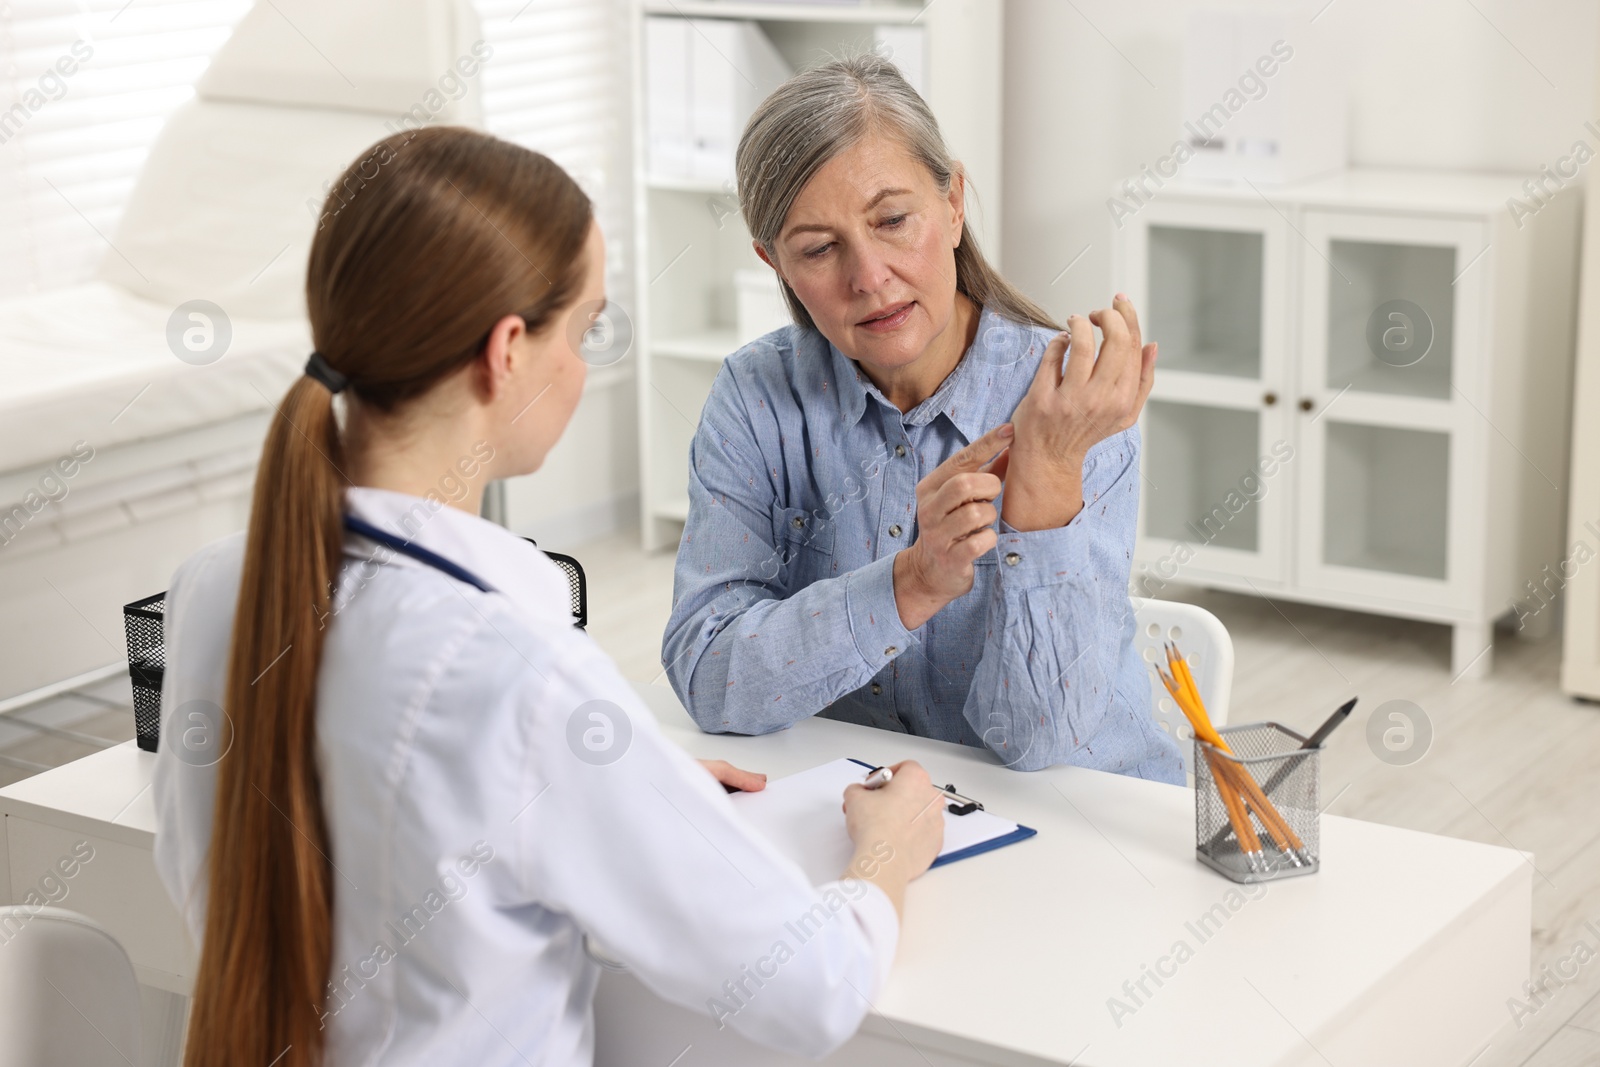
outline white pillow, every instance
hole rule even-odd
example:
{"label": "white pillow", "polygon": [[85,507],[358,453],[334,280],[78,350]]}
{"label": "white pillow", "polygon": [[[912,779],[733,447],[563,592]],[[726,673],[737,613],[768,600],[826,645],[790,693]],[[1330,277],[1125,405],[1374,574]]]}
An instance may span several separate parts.
{"label": "white pillow", "polygon": [[173,306],[196,298],[212,301],[231,317],[263,319],[301,318],[304,314],[304,282],[310,246],[327,188],[367,147],[389,133],[380,117],[370,113],[201,100],[190,101],[175,111],[157,138],[99,271],[99,277],[147,299]]}
{"label": "white pillow", "polygon": [[197,85],[197,93],[206,98],[369,111],[393,118],[421,106],[438,122],[482,125],[482,114],[477,89],[482,61],[492,50],[485,45],[475,11],[467,0],[273,0],[257,4],[245,15]]}
{"label": "white pillow", "polygon": [[283,319],[304,316],[304,277],[311,239],[327,188],[369,145],[397,130],[447,122],[482,127],[481,88],[483,62],[493,51],[479,39],[479,26],[470,0],[274,0],[257,4],[245,15],[197,85],[198,98],[175,110],[155,142],[97,276],[144,298],[173,306],[194,299],[212,300],[232,318]]}

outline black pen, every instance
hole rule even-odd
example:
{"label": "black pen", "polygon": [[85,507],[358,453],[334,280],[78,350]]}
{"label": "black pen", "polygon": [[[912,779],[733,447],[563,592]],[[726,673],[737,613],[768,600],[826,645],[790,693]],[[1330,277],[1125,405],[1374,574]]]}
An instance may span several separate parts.
{"label": "black pen", "polygon": [[[1358,699],[1352,698],[1336,710],[1296,751],[1317,750],[1328,737],[1349,715]],[[1302,761],[1297,759],[1282,766],[1262,785],[1264,795],[1270,798],[1272,794],[1300,765]],[[1217,831],[1208,844],[1208,848],[1215,849],[1228,834],[1230,827],[1226,824]]]}
{"label": "black pen", "polygon": [[1319,748],[1331,733],[1348,717],[1356,703],[1358,699],[1352,698],[1336,710],[1317,730],[1304,744],[1302,748]]}
{"label": "black pen", "polygon": [[[1357,702],[1357,698],[1352,698],[1336,710],[1300,747],[1299,751],[1319,749],[1328,736],[1348,717]],[[1263,786],[1264,794],[1270,798],[1273,791],[1299,766],[1301,761],[1295,760],[1280,767]]]}

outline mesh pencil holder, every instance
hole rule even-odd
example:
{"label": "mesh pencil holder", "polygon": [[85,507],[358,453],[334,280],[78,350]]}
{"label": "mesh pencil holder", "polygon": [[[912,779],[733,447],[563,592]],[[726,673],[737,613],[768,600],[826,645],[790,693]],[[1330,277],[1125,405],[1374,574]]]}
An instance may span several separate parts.
{"label": "mesh pencil holder", "polygon": [[160,727],[159,707],[164,669],[164,591],[125,605],[123,611],[130,676],[133,691],[137,746],[152,753],[157,750]]}
{"label": "mesh pencil holder", "polygon": [[[1313,873],[1320,867],[1320,749],[1303,749],[1304,737],[1274,722],[1230,726],[1217,730],[1233,752],[1224,752],[1196,738],[1194,742],[1196,851],[1198,859],[1234,882],[1253,883]],[[1218,783],[1219,775],[1242,800],[1230,816],[1230,805]],[[1238,826],[1244,827],[1246,841],[1241,843]]]}

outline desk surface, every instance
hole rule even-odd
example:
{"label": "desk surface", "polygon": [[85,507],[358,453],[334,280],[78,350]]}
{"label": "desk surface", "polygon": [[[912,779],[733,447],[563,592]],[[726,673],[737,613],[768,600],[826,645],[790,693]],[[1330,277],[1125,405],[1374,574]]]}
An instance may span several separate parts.
{"label": "desk surface", "polygon": [[[1508,849],[1324,815],[1320,872],[1267,885],[1250,896],[1195,860],[1191,791],[1067,766],[1024,774],[1004,769],[985,751],[820,719],[756,738],[701,734],[668,689],[641,686],[638,690],[669,735],[698,758],[724,758],[776,778],[845,755],[878,762],[917,758],[938,782],[953,782],[1001,816],[1038,829],[1034,839],[930,872],[911,886],[895,972],[864,1028],[986,1063],[1175,1064],[1463,1064],[1492,1034],[1528,971],[1532,868],[1524,855]],[[156,825],[149,787],[154,758],[129,742],[0,789],[0,813],[149,850]],[[34,876],[13,868],[7,878],[13,891]],[[115,876],[155,878],[152,867]]]}
{"label": "desk surface", "polygon": [[[952,782],[998,815],[1038,829],[1031,840],[929,872],[910,887],[894,976],[875,1008],[903,1036],[960,1054],[968,1037],[987,1050],[982,1062],[1120,1064],[1351,1064],[1379,1064],[1356,1030],[1356,1016],[1391,1033],[1394,1063],[1464,1064],[1504,1021],[1503,1003],[1529,974],[1532,868],[1521,852],[1334,816],[1322,818],[1322,867],[1316,874],[1253,887],[1254,898],[1195,860],[1193,793],[1187,789],[1067,766],[1023,774],[1001,767],[986,751],[816,718],[759,738],[701,734],[668,689],[639,690],[670,735],[698,758],[722,758],[776,777],[846,755],[881,764],[914,757],[941,783]],[[1463,950],[1464,985],[1413,989],[1434,953]],[[1403,1053],[1411,1038],[1452,1031],[1462,1056],[1420,1041],[1416,1056]],[[995,1059],[995,1048],[1022,1055]],[[1129,1010],[1112,1013],[1113,996]]]}

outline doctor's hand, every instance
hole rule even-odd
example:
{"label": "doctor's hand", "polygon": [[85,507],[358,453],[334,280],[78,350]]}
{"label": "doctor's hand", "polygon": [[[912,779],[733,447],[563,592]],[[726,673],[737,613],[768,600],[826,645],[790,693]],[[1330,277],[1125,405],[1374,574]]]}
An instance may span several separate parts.
{"label": "doctor's hand", "polygon": [[973,560],[994,548],[997,538],[993,525],[999,515],[992,502],[999,496],[1005,479],[1014,429],[1009,423],[993,429],[944,461],[919,482],[916,488],[918,535],[914,544],[896,555],[893,567],[893,582],[897,608],[903,625],[911,631],[919,627],[951,601],[969,592],[974,584]]}
{"label": "doctor's hand", "polygon": [[905,885],[926,871],[942,850],[944,835],[944,795],[933,786],[926,770],[913,760],[891,765],[892,778],[885,786],[870,790],[857,783],[845,789],[843,803],[848,833],[855,845],[855,854],[843,875],[873,882],[883,889],[895,906],[897,913],[903,913]]}
{"label": "doctor's hand", "polygon": [[706,769],[727,789],[748,792],[760,791],[765,787],[767,776],[735,767],[724,760],[700,760],[701,765]]}
{"label": "doctor's hand", "polygon": [[[1011,527],[1024,531],[1057,528],[1070,522],[1082,508],[1082,469],[1087,452],[1097,443],[1129,428],[1136,422],[1153,385],[1157,345],[1143,343],[1137,313],[1126,295],[1117,294],[1111,308],[1069,317],[1070,352],[1067,334],[1058,335],[1048,346],[1029,390],[1012,416],[1017,431],[1012,447],[1002,516]],[[1097,359],[1094,349],[1096,325],[1104,335]]]}

